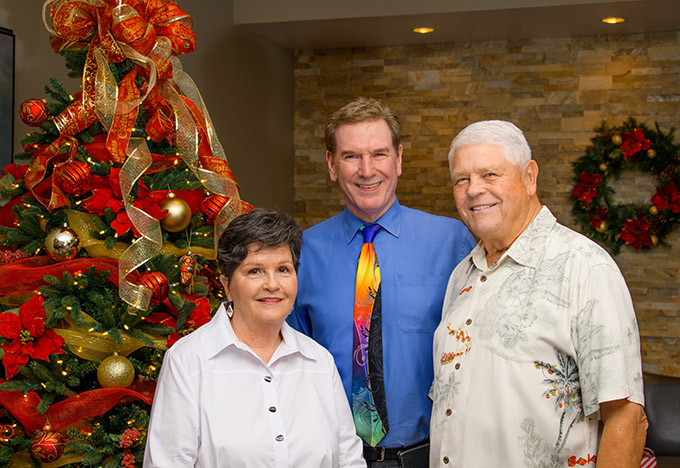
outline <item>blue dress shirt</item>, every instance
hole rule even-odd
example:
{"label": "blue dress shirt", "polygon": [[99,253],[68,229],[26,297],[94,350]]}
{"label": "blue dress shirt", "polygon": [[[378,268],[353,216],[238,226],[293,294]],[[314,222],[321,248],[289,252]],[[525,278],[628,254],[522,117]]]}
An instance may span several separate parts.
{"label": "blue dress shirt", "polygon": [[[373,239],[381,273],[383,353],[383,368],[385,381],[389,431],[378,445],[385,447],[405,447],[421,441],[428,436],[431,411],[431,402],[428,396],[433,377],[432,352],[434,331],[439,323],[447,283],[452,270],[474,248],[475,242],[463,224],[457,220],[429,214],[402,206],[396,201],[377,222],[382,228]],[[345,208],[343,212],[305,231],[298,275],[298,294],[294,310],[287,320],[295,328],[311,337],[329,350],[334,357],[350,404],[351,396],[353,333],[353,310],[356,269],[363,241],[359,229],[364,223]]]}

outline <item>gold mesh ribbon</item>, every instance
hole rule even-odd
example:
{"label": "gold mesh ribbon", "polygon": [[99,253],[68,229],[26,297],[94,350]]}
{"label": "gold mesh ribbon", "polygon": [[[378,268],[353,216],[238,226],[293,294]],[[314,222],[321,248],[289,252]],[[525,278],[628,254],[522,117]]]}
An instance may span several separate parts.
{"label": "gold mesh ribbon", "polygon": [[[69,454],[61,456],[57,461],[49,463],[40,463],[41,468],[57,468],[71,464],[76,464],[82,462],[85,458],[87,454]],[[32,457],[29,451],[21,451],[15,453],[9,462],[8,468],[30,468],[34,467]]]}
{"label": "gold mesh ribbon", "polygon": [[176,134],[176,144],[180,150],[181,157],[194,174],[208,191],[228,198],[229,200],[217,215],[214,226],[215,250],[217,250],[217,243],[219,236],[232,219],[242,214],[242,206],[239,194],[239,189],[234,179],[222,174],[200,167],[200,160],[198,152],[199,130],[192,113],[180,97],[179,93],[185,96],[195,104],[202,115],[209,140],[212,157],[222,161],[227,161],[224,150],[216,135],[209,113],[194,81],[188,74],[184,72],[180,60],[175,57],[169,57],[173,67],[173,78],[160,84],[159,88],[163,97],[172,107],[175,114]]}
{"label": "gold mesh ribbon", "polygon": [[[114,343],[110,335],[106,333],[91,331],[78,327],[75,322],[70,316],[60,322],[53,330],[64,339],[70,351],[74,354],[83,359],[94,361],[102,360],[111,355],[113,351],[117,352],[119,355],[126,356],[143,347],[148,346],[121,330],[122,344]],[[163,351],[167,349],[167,340],[163,337],[152,336],[147,334],[146,337],[153,341],[153,346]],[[95,321],[85,313],[82,313],[84,323],[90,320],[93,324]]]}
{"label": "gold mesh ribbon", "polygon": [[[103,241],[91,235],[98,230],[94,221],[97,215],[79,211],[71,210],[68,216],[68,222],[69,226],[78,236],[80,242],[80,246],[85,249],[90,257],[95,258],[106,258],[118,260],[129,246],[128,244],[121,242],[116,242],[112,248],[110,249],[105,246]],[[207,260],[215,260],[215,249],[195,246],[184,248],[180,248],[171,242],[165,242],[160,250],[160,254],[167,256],[172,255],[180,257],[190,252],[204,255]],[[23,304],[24,300],[16,304]]]}

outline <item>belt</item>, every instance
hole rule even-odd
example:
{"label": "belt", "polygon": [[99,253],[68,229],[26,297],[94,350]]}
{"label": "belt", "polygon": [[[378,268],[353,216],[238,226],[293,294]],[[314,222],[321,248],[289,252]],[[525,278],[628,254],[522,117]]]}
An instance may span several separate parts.
{"label": "belt", "polygon": [[409,446],[405,447],[390,448],[363,446],[363,456],[367,462],[380,462],[386,460],[394,460],[398,459],[398,455],[402,452],[421,445],[428,442],[428,439]]}

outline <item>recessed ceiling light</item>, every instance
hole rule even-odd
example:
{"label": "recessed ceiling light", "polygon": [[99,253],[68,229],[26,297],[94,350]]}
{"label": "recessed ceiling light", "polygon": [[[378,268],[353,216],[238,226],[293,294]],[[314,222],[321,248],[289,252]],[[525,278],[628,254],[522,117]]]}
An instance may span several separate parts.
{"label": "recessed ceiling light", "polygon": [[607,17],[602,19],[602,22],[610,24],[616,24],[621,23],[625,21],[625,18],[621,17]]}
{"label": "recessed ceiling light", "polygon": [[421,34],[426,34],[434,32],[434,29],[429,27],[419,27],[413,29],[413,32]]}

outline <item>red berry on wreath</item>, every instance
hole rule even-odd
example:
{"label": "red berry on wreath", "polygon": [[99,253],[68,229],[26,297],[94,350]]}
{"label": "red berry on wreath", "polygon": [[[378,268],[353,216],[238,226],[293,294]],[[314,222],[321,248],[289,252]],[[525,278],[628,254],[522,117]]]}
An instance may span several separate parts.
{"label": "red berry on wreath", "polygon": [[22,103],[19,109],[19,115],[22,122],[29,126],[33,126],[35,127],[39,126],[47,120],[49,116],[47,105],[43,100],[37,99],[28,99]]}

